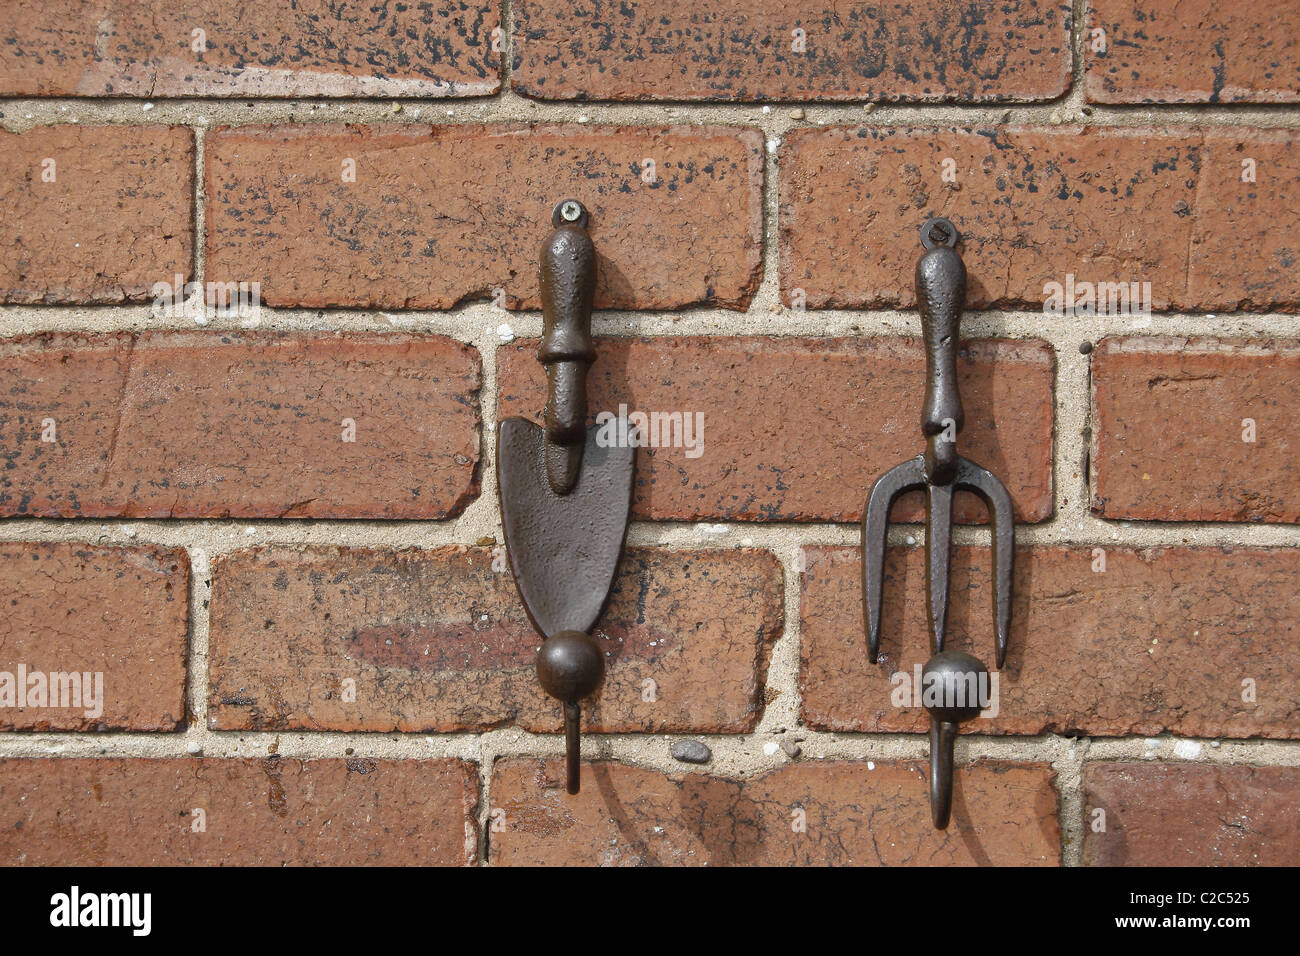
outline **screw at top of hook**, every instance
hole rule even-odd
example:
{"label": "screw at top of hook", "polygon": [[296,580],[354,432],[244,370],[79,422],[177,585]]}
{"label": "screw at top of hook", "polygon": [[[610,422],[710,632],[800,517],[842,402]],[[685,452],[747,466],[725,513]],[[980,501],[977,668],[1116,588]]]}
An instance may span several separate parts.
{"label": "screw at top of hook", "polygon": [[559,227],[568,224],[576,225],[582,228],[586,228],[588,220],[588,212],[581,202],[573,199],[566,199],[557,204],[553,211],[552,222],[554,227]]}
{"label": "screw at top of hook", "polygon": [[927,250],[942,246],[954,248],[961,237],[956,228],[948,219],[941,217],[933,217],[925,222],[921,228],[921,240],[923,245]]}

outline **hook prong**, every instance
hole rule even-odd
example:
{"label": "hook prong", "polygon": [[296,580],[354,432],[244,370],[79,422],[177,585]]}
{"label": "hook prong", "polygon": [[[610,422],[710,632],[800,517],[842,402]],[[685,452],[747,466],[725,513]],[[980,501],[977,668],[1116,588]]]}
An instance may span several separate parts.
{"label": "hook prong", "polygon": [[931,716],[930,737],[931,768],[930,789],[933,822],[936,828],[943,829],[948,825],[951,806],[954,743],[960,723],[975,718],[987,704],[988,671],[979,660],[964,652],[949,651],[936,653],[926,664],[922,674],[922,688],[927,700],[926,707]]}
{"label": "hook prong", "polygon": [[581,705],[576,702],[565,702],[564,707],[564,715],[566,746],[566,789],[569,794],[574,795],[580,793],[580,768],[581,764],[580,739]]}
{"label": "hook prong", "polygon": [[564,723],[566,743],[566,775],[568,793],[579,793],[580,737],[580,700],[592,694],[599,688],[604,676],[603,653],[591,636],[583,632],[561,631],[545,640],[538,652],[536,669],[543,689],[563,703]]}
{"label": "hook prong", "polygon": [[936,829],[945,830],[950,820],[952,793],[954,743],[958,730],[957,724],[932,718],[930,728],[930,798],[933,824]]}

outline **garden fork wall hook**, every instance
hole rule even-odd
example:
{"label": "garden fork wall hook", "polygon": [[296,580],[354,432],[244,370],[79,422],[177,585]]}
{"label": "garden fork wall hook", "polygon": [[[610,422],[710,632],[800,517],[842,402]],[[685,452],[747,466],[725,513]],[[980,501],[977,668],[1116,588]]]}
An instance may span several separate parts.
{"label": "garden fork wall hook", "polygon": [[923,669],[922,688],[936,688],[926,699],[931,718],[931,760],[930,793],[934,827],[944,830],[950,818],[953,750],[958,724],[977,715],[983,706],[966,691],[987,686],[987,668],[970,654],[944,650],[948,605],[951,552],[952,495],[957,487],[974,491],[986,501],[992,524],[994,573],[993,594],[998,667],[1004,664],[1009,635],[1014,531],[1011,502],[1005,487],[992,473],[956,453],[956,437],[965,423],[955,368],[967,272],[956,249],[959,233],[948,219],[932,218],[922,226],[921,241],[926,250],[916,265],[915,284],[926,354],[926,397],[920,425],[927,440],[926,452],[893,468],[878,479],[869,493],[863,526],[864,613],[871,663],[878,662],[886,537],[890,509],[897,496],[919,488],[926,492],[926,567],[928,623],[932,657]]}

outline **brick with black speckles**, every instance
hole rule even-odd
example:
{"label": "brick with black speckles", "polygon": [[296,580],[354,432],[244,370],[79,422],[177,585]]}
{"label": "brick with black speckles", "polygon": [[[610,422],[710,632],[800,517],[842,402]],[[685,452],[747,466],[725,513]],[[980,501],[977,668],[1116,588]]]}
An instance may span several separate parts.
{"label": "brick with black speckles", "polygon": [[210,277],[227,281],[259,281],[265,304],[447,310],[466,300],[487,299],[508,308],[538,309],[538,250],[552,229],[552,209],[562,199],[575,198],[587,205],[598,262],[596,308],[669,309],[701,304],[743,310],[761,281],[763,146],[761,131],[739,126],[622,127],[573,124],[424,126],[388,124],[348,126],[312,125],[220,129],[207,139],[207,267]]}
{"label": "brick with black speckles", "polygon": [[[47,542],[6,542],[0,545],[0,724],[0,729],[31,731],[176,731],[185,725],[186,656],[188,649],[189,562],[185,549],[146,545],[123,547]],[[37,696],[39,685],[30,680],[40,674],[46,697]],[[19,680],[19,667],[25,668],[28,680]]]}
{"label": "brick with black speckles", "polygon": [[[1016,549],[1011,634],[1006,665],[997,672],[997,713],[963,724],[963,733],[1130,736],[1169,733],[1194,737],[1300,737],[1300,548],[1135,548],[1109,544],[1105,546],[1023,546]],[[805,548],[806,570],[801,576],[801,692],[804,721],[817,729],[847,732],[924,732],[929,719],[898,675],[910,681],[931,656],[924,603],[924,547],[897,547],[887,549],[880,664],[870,664],[864,647],[860,548]],[[954,547],[946,648],[969,652],[991,665],[994,653],[991,550],[987,547]],[[1254,701],[1242,699],[1247,685],[1257,688]]]}
{"label": "brick with black speckles", "polygon": [[[588,379],[589,414],[652,413],[655,446],[639,449],[633,496],[633,516],[646,520],[817,521],[860,522],[871,481],[896,464],[921,452],[925,445],[919,422],[924,391],[924,351],[916,338],[694,337],[600,339]],[[967,340],[959,353],[958,371],[968,417],[961,439],[963,454],[999,474],[1011,495],[1018,521],[1039,522],[1052,515],[1053,353],[1046,343],[1034,340]],[[537,420],[546,398],[545,374],[535,359],[536,340],[518,340],[498,350],[498,418],[519,414]],[[966,523],[986,520],[983,502],[972,494],[957,497],[954,517]],[[892,513],[900,521],[922,521],[923,503],[919,492],[900,497]]]}
{"label": "brick with black speckles", "polygon": [[77,0],[47,0],[9,5],[0,32],[0,96],[261,97],[419,97],[484,96],[499,91],[501,46],[499,4],[479,0],[439,0],[427,3],[338,3],[333,0],[243,0],[237,4],[216,0],[105,0],[93,4]]}
{"label": "brick with black speckles", "polygon": [[480,368],[476,350],[442,336],[416,334],[152,331],[139,334],[42,333],[0,343],[0,514],[44,517],[443,518],[459,513],[478,493]]}
{"label": "brick with black speckles", "polygon": [[[513,724],[531,731],[553,733],[561,730],[561,708],[538,685],[534,664],[541,639],[529,624],[503,556],[485,548],[393,549],[274,548],[236,552],[214,560],[209,656],[212,728],[226,730],[467,731]],[[753,729],[762,711],[761,693],[769,650],[782,628],[782,572],[775,556],[761,551],[630,549],[624,552],[609,603],[592,633],[606,654],[606,677],[599,691],[583,703],[584,727],[599,732],[685,732],[740,733]]]}
{"label": "brick with black speckles", "polygon": [[771,0],[718,0],[702,5],[685,5],[668,0],[592,0],[582,5],[522,0],[512,5],[516,22],[512,88],[540,99],[766,101],[902,100],[924,102],[1026,102],[1052,99],[1065,93],[1070,75],[1070,4],[1051,0],[1018,0],[996,4],[970,0],[903,0],[888,3],[836,0],[792,5]]}
{"label": "brick with black speckles", "polygon": [[1300,862],[1300,833],[1295,810],[1300,798],[1300,767],[1213,766],[1180,761],[1169,763],[1092,763],[1084,768],[1084,866],[1294,866]]}
{"label": "brick with black speckles", "polygon": [[0,247],[6,250],[0,261],[0,302],[30,304],[114,304],[152,301],[155,284],[183,285],[192,277],[194,248],[194,136],[187,127],[65,126],[38,127],[23,133],[0,132]]}
{"label": "brick with black speckles", "polygon": [[1091,0],[1085,45],[1087,98],[1090,102],[1124,104],[1151,103],[1292,103],[1300,101],[1300,6],[1293,0],[1253,0],[1249,3],[1225,3],[1219,0]]}
{"label": "brick with black speckles", "polygon": [[1295,229],[1279,212],[1300,185],[1300,156],[1294,131],[1229,128],[1215,130],[1073,127],[1048,130],[1024,127],[864,127],[797,130],[787,137],[780,154],[780,268],[783,301],[811,308],[913,308],[913,269],[922,250],[918,229],[932,214],[950,217],[962,235],[960,250],[968,272],[966,305],[973,308],[1044,308],[1056,283],[1063,289],[1068,281],[1124,285],[1129,302],[1106,293],[1108,310],[1294,311],[1300,307],[1300,270],[1296,269]]}
{"label": "brick with black speckles", "polygon": [[1092,512],[1107,519],[1173,521],[1300,522],[1300,475],[1293,465],[1300,446],[1300,425],[1295,414],[1300,382],[1300,343],[1295,340],[1258,340],[1140,336],[1106,338],[1092,354]]}
{"label": "brick with black speckles", "polygon": [[462,760],[300,759],[273,756],[261,759],[201,758],[15,758],[0,760],[0,865],[54,866],[309,865],[469,865],[477,859],[477,774],[475,764]]}

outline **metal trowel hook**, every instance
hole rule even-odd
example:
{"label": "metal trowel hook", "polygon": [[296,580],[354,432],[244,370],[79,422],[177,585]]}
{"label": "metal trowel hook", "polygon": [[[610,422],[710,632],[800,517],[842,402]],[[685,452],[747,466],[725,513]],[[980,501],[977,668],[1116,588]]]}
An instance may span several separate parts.
{"label": "metal trowel hook", "polygon": [[548,394],[542,428],[523,418],[510,418],[499,423],[497,449],[498,484],[510,567],[530,622],[544,639],[535,663],[542,687],[564,704],[567,791],[579,793],[581,700],[598,690],[604,677],[604,653],[590,634],[608,598],[626,534],[631,501],[635,447],[604,447],[596,442],[597,427],[587,427],[587,373],[596,356],[590,328],[596,277],[596,252],[587,231],[588,212],[579,201],[570,199],[557,204],[551,217],[554,229],[542,248],[540,269],[544,329],[537,359],[546,367]]}

